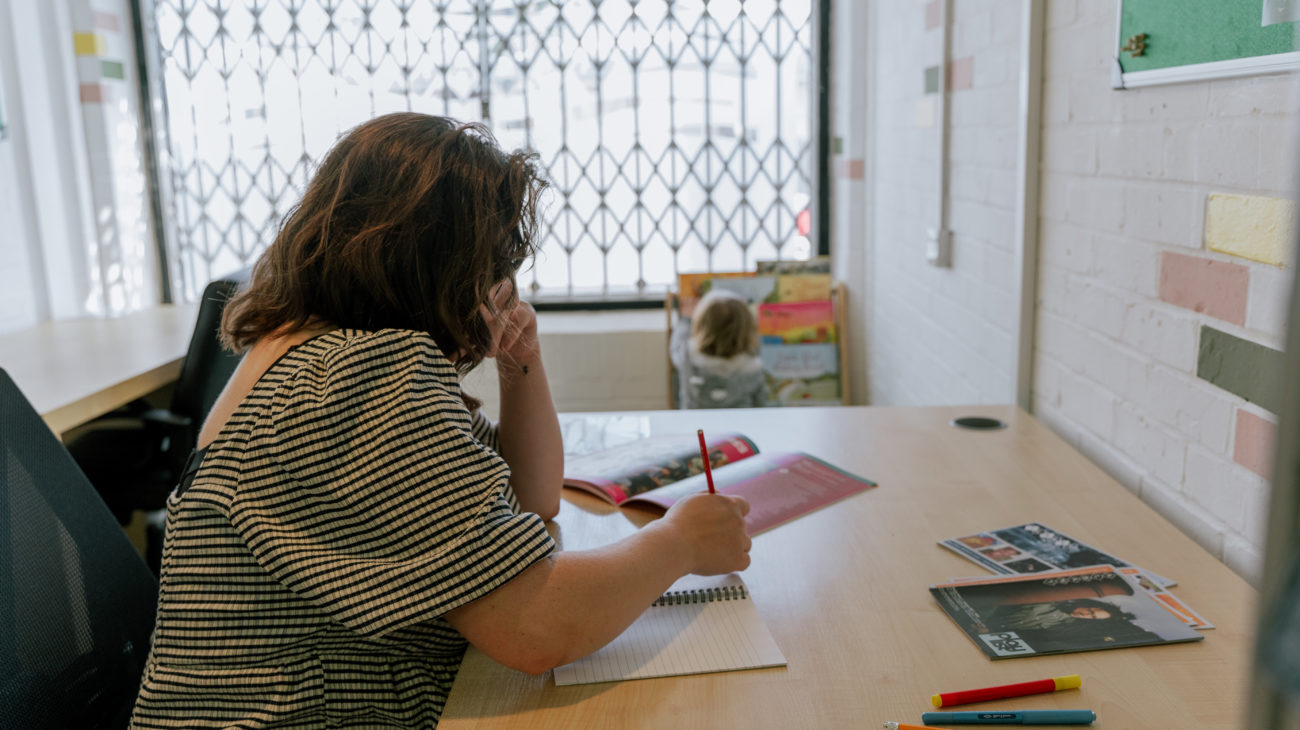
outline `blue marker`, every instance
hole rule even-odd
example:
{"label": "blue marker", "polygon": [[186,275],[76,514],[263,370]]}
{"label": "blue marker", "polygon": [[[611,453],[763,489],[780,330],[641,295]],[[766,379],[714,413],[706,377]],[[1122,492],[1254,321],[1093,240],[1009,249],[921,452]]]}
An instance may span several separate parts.
{"label": "blue marker", "polygon": [[1039,725],[1090,725],[1097,719],[1094,711],[1075,709],[1073,710],[1031,710],[1002,712],[990,711],[930,712],[922,713],[922,723],[927,725],[938,724],[1006,724]]}

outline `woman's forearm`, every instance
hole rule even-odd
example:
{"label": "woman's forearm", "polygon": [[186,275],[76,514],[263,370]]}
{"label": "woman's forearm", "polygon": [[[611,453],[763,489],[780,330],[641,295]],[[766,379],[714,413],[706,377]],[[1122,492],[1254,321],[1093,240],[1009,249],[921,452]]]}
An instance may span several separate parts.
{"label": "woman's forearm", "polygon": [[540,352],[539,350],[520,360],[501,358],[497,362],[501,401],[497,434],[499,451],[511,468],[511,484],[523,510],[535,513],[550,521],[558,512],[563,479],[564,455],[560,429]]}

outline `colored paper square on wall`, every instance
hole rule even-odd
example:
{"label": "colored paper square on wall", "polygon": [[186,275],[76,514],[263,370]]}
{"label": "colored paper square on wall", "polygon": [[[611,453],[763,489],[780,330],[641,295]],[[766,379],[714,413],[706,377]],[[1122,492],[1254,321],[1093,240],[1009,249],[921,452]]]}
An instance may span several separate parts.
{"label": "colored paper square on wall", "polygon": [[771,344],[820,343],[836,343],[832,301],[818,301],[765,303],[759,306],[758,315],[759,332],[762,342]]}
{"label": "colored paper square on wall", "polygon": [[1292,234],[1295,224],[1295,205],[1291,200],[1219,193],[1211,193],[1207,199],[1205,224],[1207,245],[1210,250],[1280,267],[1292,259]]}
{"label": "colored paper square on wall", "polygon": [[103,61],[101,64],[101,73],[104,78],[122,80],[126,77],[123,63],[116,61]]}

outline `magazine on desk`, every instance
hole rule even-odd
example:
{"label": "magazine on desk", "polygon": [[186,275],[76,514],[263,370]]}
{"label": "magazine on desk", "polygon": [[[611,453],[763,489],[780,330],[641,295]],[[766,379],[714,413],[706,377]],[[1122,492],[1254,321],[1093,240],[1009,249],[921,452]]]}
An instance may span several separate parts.
{"label": "magazine on desk", "polygon": [[[850,473],[802,452],[760,453],[756,444],[745,436],[733,433],[718,435],[706,441],[715,488],[720,493],[744,497],[751,505],[746,519],[748,533],[752,536],[852,495],[877,486],[875,482]],[[633,505],[665,510],[691,494],[707,491],[707,478],[703,473],[703,461],[695,434],[648,438],[566,461],[565,486],[580,489],[619,506]]]}
{"label": "magazine on desk", "polygon": [[1196,641],[1204,638],[1128,577],[1107,564],[1074,570],[951,581],[931,586],[930,592],[945,612],[989,658],[995,659]]}

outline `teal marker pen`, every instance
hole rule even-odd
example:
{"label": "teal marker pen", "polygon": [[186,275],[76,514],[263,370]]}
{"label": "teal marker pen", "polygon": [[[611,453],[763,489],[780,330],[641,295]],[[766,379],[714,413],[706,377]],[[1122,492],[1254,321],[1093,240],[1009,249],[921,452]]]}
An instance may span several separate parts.
{"label": "teal marker pen", "polygon": [[926,725],[939,724],[1006,724],[1039,725],[1090,725],[1096,720],[1096,713],[1090,710],[1074,709],[1072,710],[1031,710],[1002,712],[990,711],[928,712],[922,714],[922,723]]}

